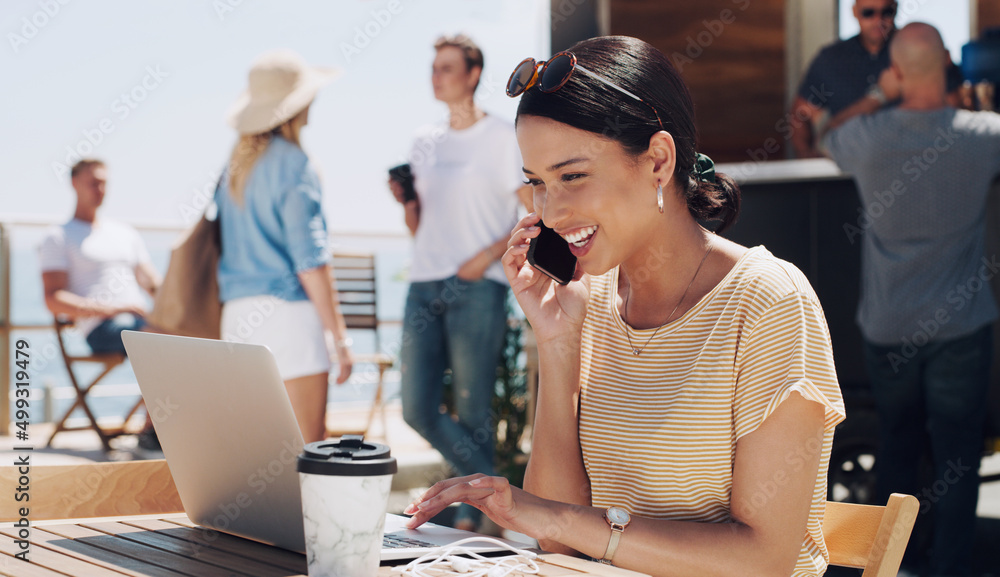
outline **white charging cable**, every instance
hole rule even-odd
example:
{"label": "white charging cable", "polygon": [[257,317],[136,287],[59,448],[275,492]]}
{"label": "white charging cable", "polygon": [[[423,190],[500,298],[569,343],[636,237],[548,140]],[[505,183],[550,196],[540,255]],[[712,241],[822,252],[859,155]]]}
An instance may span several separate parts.
{"label": "white charging cable", "polygon": [[[538,574],[540,570],[535,560],[538,555],[529,551],[518,549],[504,542],[486,537],[469,537],[438,548],[412,561],[405,566],[394,567],[392,571],[408,577],[433,577],[426,571],[435,569],[435,577],[449,576],[472,577],[505,577],[515,572],[532,575]],[[464,546],[470,543],[483,543],[503,548],[514,554],[501,557],[486,557]]]}

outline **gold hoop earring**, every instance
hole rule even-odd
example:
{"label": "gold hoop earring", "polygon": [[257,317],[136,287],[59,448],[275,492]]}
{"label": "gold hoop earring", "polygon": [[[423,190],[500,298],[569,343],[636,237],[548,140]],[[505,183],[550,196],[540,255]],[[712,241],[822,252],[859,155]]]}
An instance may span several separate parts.
{"label": "gold hoop earring", "polygon": [[658,182],[657,189],[657,203],[658,209],[661,214],[664,212],[663,199],[663,195],[662,184]]}

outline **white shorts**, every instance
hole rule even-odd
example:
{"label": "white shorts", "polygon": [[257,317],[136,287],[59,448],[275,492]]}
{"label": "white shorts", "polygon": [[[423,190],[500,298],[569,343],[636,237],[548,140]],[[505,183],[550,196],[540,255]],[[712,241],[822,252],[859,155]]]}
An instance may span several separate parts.
{"label": "white shorts", "polygon": [[223,340],[234,342],[263,345],[268,347],[276,359],[278,370],[283,380],[330,372],[331,362],[323,327],[315,308],[310,301],[285,301],[276,297],[264,295],[235,299],[224,303],[221,322],[221,335]]}

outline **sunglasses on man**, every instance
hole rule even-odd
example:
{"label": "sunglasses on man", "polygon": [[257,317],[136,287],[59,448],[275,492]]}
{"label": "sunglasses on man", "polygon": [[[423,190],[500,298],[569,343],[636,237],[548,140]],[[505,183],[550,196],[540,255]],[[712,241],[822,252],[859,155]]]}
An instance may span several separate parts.
{"label": "sunglasses on man", "polygon": [[895,18],[897,11],[896,5],[878,10],[874,8],[865,8],[860,11],[860,14],[863,19],[871,19],[877,15],[882,19]]}

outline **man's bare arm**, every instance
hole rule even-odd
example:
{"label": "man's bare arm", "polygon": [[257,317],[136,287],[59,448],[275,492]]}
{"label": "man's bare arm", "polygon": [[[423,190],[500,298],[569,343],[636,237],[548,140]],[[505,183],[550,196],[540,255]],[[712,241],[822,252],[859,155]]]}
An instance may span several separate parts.
{"label": "man's bare arm", "polygon": [[155,297],[155,294],[160,285],[162,280],[157,270],[153,267],[151,263],[145,262],[141,262],[135,266],[134,271],[137,282],[141,288],[145,290],[151,297]]}
{"label": "man's bare arm", "polygon": [[878,86],[881,91],[881,98],[873,96],[871,91],[846,108],[842,110],[829,121],[824,129],[823,134],[819,135],[820,139],[828,132],[842,125],[851,119],[857,116],[872,114],[881,109],[886,103],[899,99],[901,95],[898,77],[891,68],[886,68],[880,75]]}
{"label": "man's bare arm", "polygon": [[878,99],[866,95],[846,108],[842,110],[830,120],[820,138],[830,131],[842,125],[851,119],[857,116],[871,114],[875,112],[881,108],[882,104]]}
{"label": "man's bare arm", "polygon": [[405,223],[411,234],[411,235],[415,235],[420,221],[420,204],[418,198],[404,203],[405,218]]}
{"label": "man's bare arm", "polygon": [[404,208],[404,221],[411,235],[415,235],[420,222],[420,207],[419,198],[408,200],[404,199],[403,185],[399,182],[390,178],[388,184],[394,197]]}
{"label": "man's bare arm", "polygon": [[78,295],[68,290],[68,275],[66,271],[51,271],[42,273],[44,293],[46,306],[54,316],[59,315],[68,316],[73,318],[93,316],[108,318],[122,312],[127,312],[141,316],[145,314],[141,308],[133,306],[116,306],[103,304],[96,300]]}
{"label": "man's bare arm", "polygon": [[797,95],[791,107],[791,113],[794,129],[791,133],[790,139],[796,154],[797,158],[813,158],[822,156],[817,147],[813,127],[815,123],[822,113],[822,109]]}

